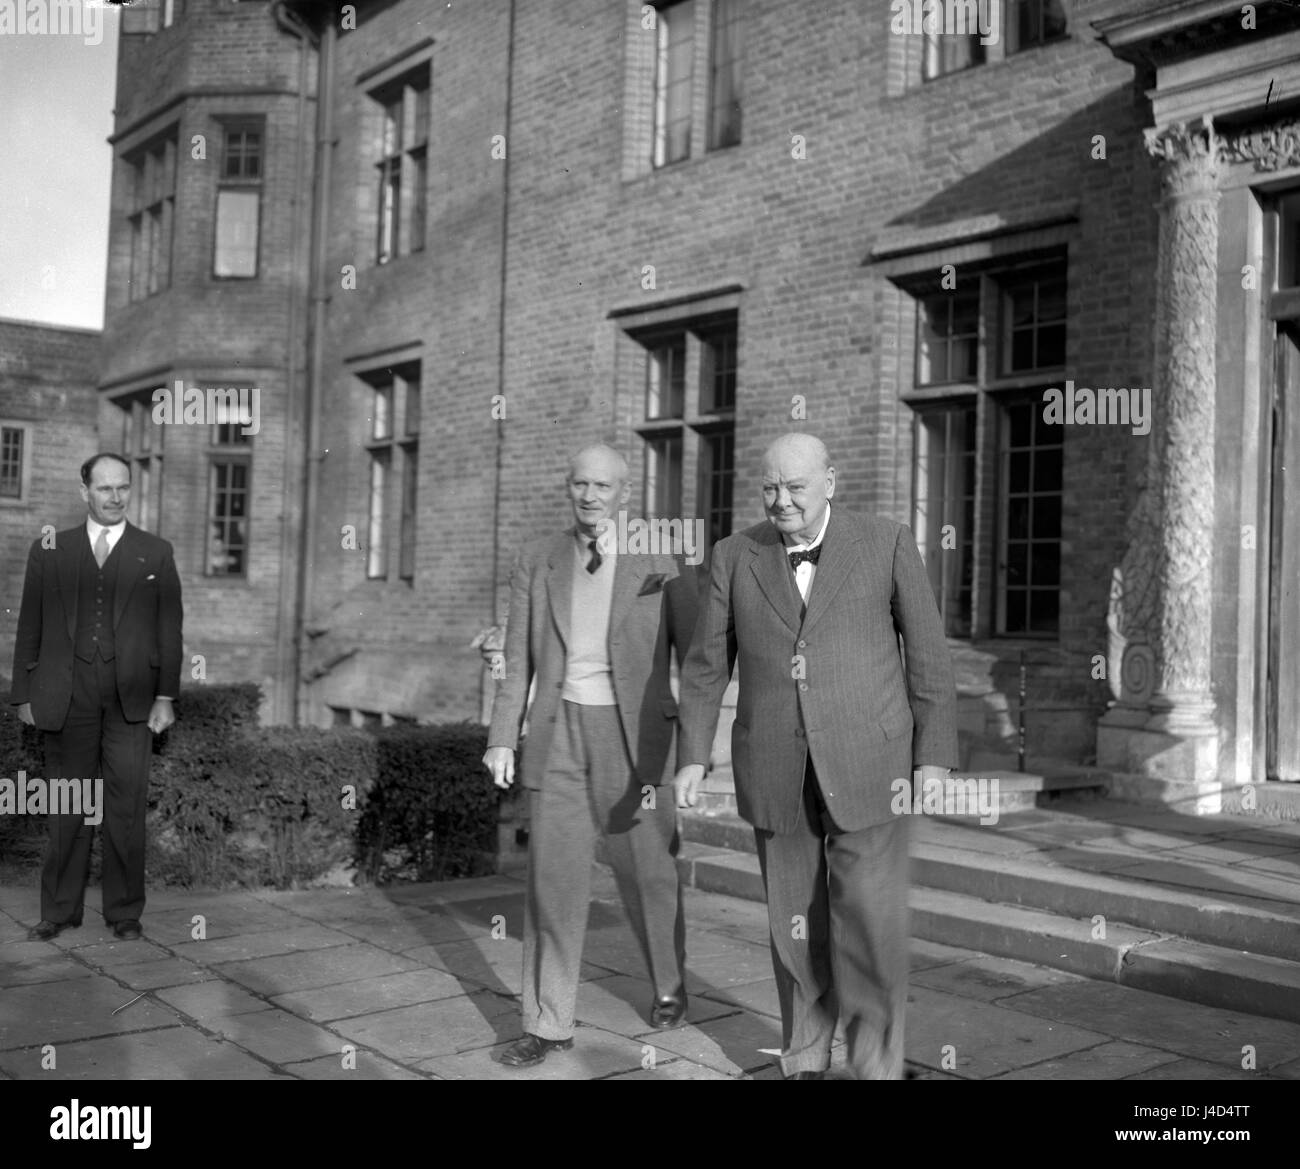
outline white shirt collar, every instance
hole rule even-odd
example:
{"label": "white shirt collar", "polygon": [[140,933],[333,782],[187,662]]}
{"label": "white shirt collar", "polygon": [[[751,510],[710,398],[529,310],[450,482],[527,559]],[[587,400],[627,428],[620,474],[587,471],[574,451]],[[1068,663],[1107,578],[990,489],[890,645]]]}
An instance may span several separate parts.
{"label": "white shirt collar", "polygon": [[124,532],[126,523],[125,519],[112,526],[104,526],[88,517],[86,523],[87,532],[92,546],[97,542],[100,531],[106,532],[109,546],[113,547]]}
{"label": "white shirt collar", "polygon": [[820,530],[817,536],[811,544],[801,543],[786,546],[784,551],[788,552],[808,550],[820,546],[823,541],[828,526],[831,507],[830,501],[828,501]]}

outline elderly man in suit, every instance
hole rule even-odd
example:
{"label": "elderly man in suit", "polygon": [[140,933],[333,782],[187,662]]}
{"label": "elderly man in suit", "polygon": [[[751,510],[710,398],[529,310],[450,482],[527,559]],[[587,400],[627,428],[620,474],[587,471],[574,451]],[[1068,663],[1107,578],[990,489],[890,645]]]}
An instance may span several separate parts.
{"label": "elderly man in suit", "polygon": [[523,1067],[540,1063],[551,1050],[571,1048],[595,837],[603,836],[624,904],[646,962],[654,992],[650,1022],[659,1029],[678,1025],[686,1012],[683,909],[675,860],[678,842],[672,787],[672,746],[678,709],[669,684],[670,655],[674,648],[681,663],[694,625],[697,585],[669,554],[633,554],[618,546],[614,516],[629,498],[628,467],[618,452],[599,444],[574,455],[566,483],[575,526],[525,547],[513,567],[503,677],[499,678],[484,762],[499,787],[509,787],[515,776],[515,755],[533,680],[537,684],[520,771],[531,796],[531,825],[523,941],[523,1038],[501,1057],[508,1066]]}
{"label": "elderly man in suit", "polygon": [[[118,939],[138,940],[145,899],[145,816],[152,738],[173,723],[172,700],[180,687],[183,605],[171,545],[125,521],[131,482],[129,464],[119,456],[98,453],[81,466],[81,495],[89,510],[86,523],[56,534],[51,545],[37,539],[29,553],[15,644],[11,700],[23,721],[44,731],[46,778],[99,778],[104,782],[102,911]],[[28,932],[32,940],[47,940],[82,922],[93,830],[79,814],[52,814],[41,888],[41,921]]]}
{"label": "elderly man in suit", "polygon": [[762,483],[767,520],[719,542],[713,550],[711,580],[681,684],[682,723],[676,791],[678,807],[693,806],[707,764],[722,695],[737,661],[740,692],[731,743],[739,813],[753,826],[768,901],[771,948],[783,1023],[782,1068],[786,1078],[824,1078],[838,1016],[846,1031],[850,1072],[857,1078],[901,1078],[909,945],[906,817],[891,814],[892,784],[900,778],[942,779],[957,761],[954,676],[931,587],[909,529],[886,519],[860,517],[830,503],[837,482],[824,445],[811,435],[790,434],[773,443],[764,457]]}

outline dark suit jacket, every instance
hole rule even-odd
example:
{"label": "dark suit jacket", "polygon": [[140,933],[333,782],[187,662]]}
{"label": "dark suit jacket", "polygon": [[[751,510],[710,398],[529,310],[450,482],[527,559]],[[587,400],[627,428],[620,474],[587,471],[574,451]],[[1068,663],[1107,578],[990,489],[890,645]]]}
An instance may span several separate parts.
{"label": "dark suit jacket", "polygon": [[[668,555],[619,553],[616,560],[607,643],[617,706],[637,783],[659,785],[672,780],[672,739],[676,728],[677,706],[669,685],[671,649],[676,648],[679,662],[684,659],[695,621],[698,590],[696,574]],[[511,575],[511,596],[505,648],[505,674],[498,681],[488,740],[489,745],[517,749],[533,677],[537,683],[529,717],[529,731],[520,766],[524,787],[542,788],[560,706],[570,628],[575,538],[573,529],[529,543],[516,558]]]}
{"label": "dark suit jacket", "polygon": [[[177,696],[180,684],[183,614],[180,584],[170,543],[127,523],[116,549],[117,571],[113,617],[118,694],[127,721],[145,721],[157,695]],[[35,540],[29,553],[15,644],[11,702],[16,705],[29,701],[37,728],[57,733],[64,725],[72,696],[79,568],[88,537],[85,524],[57,533],[52,549]]]}
{"label": "dark suit jacket", "polygon": [[958,765],[954,685],[950,656],[930,584],[909,528],[885,519],[859,517],[833,504],[805,616],[780,532],[766,521],[716,543],[713,551],[711,581],[682,678],[679,765],[708,763],[722,695],[735,663],[739,663],[738,707],[732,734],[733,764],[739,813],[758,828],[784,833],[794,830],[802,814],[801,793],[807,755],[811,755],[825,802],[838,826],[850,832],[890,820],[893,780],[911,779],[913,764]]}

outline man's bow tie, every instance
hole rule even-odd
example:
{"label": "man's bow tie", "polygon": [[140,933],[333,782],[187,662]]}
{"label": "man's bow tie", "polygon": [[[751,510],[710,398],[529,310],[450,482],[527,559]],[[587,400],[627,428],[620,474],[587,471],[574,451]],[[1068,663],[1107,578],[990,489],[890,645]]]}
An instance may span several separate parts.
{"label": "man's bow tie", "polygon": [[788,553],[789,558],[792,569],[797,569],[802,562],[806,561],[814,565],[818,563],[821,548],[821,544],[810,549],[795,551]]}

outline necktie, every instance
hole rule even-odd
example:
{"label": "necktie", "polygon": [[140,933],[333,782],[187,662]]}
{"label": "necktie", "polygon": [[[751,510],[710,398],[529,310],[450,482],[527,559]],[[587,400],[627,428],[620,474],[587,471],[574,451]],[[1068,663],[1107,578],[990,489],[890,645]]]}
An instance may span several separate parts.
{"label": "necktie", "polygon": [[792,569],[797,569],[802,562],[806,561],[814,565],[818,563],[821,547],[820,545],[811,549],[794,551],[788,554]]}
{"label": "necktie", "polygon": [[106,529],[101,528],[99,535],[93,550],[98,567],[102,568],[110,553],[107,537]]}
{"label": "necktie", "polygon": [[587,572],[593,574],[598,570],[603,560],[597,545],[597,541],[593,539],[588,543],[588,547],[591,553],[591,558],[586,567]]}

